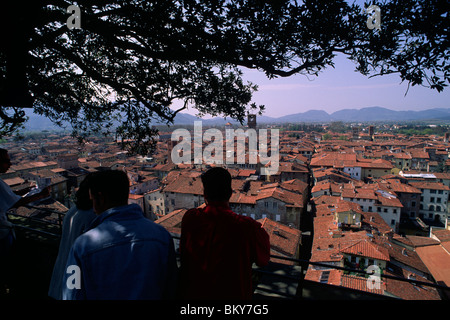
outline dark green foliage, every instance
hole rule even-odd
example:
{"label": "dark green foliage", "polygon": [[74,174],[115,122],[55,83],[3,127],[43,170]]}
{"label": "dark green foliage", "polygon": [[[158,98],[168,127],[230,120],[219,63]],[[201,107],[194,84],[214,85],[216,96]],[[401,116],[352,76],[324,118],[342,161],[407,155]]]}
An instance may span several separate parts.
{"label": "dark green foliage", "polygon": [[[333,65],[334,56],[340,52],[356,63],[356,70],[368,76],[398,73],[401,79],[412,85],[423,85],[441,91],[449,82],[448,51],[448,14],[443,1],[416,0],[381,2],[373,2],[382,8],[381,30],[371,30],[366,27],[367,15],[361,7],[342,0],[272,1],[238,0],[197,1],[193,0],[131,1],[78,1],[81,11],[81,29],[67,29],[66,20],[71,15],[65,11],[73,2],[58,0],[26,2],[7,1],[0,12],[2,34],[0,52],[0,134],[9,134],[26,120],[21,108],[30,108],[57,123],[70,122],[76,136],[82,137],[92,132],[116,130],[113,125],[119,123],[117,131],[132,145],[129,150],[144,154],[151,149],[155,131],[149,128],[151,119],[161,119],[170,124],[177,113],[188,108],[197,109],[199,115],[228,116],[243,122],[249,109],[261,112],[265,109],[250,102],[258,86],[243,81],[240,67],[260,70],[270,78],[295,74],[316,75],[325,68]],[[180,105],[177,110],[170,109],[175,105]]]}

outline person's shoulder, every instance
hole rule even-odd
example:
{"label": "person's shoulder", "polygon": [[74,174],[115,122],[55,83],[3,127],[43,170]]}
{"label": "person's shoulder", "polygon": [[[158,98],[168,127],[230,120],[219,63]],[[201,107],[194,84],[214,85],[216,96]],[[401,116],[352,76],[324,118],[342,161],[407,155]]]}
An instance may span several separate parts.
{"label": "person's shoulder", "polygon": [[[159,224],[155,223],[155,222],[145,218],[144,219],[149,227],[149,228],[153,230],[155,236],[164,237],[171,237],[169,232],[166,228]],[[155,233],[158,232],[158,234]]]}
{"label": "person's shoulder", "polygon": [[187,210],[183,216],[183,220],[187,220],[191,218],[195,217],[199,215],[203,212],[203,209],[201,208],[192,208],[188,210]]}
{"label": "person's shoulder", "polygon": [[75,256],[79,256],[80,257],[84,255],[92,250],[96,250],[94,249],[101,247],[101,237],[98,236],[98,232],[99,231],[94,228],[78,236],[75,240],[72,245],[72,250]]}
{"label": "person's shoulder", "polygon": [[254,227],[259,228],[261,227],[261,223],[250,217],[241,215],[233,212],[233,216],[235,220],[239,223],[249,227]]}

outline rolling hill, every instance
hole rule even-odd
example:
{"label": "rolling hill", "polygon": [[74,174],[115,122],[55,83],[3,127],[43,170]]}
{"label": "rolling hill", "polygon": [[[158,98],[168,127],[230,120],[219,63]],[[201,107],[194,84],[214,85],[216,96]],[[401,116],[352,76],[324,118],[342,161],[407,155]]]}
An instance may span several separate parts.
{"label": "rolling hill", "polygon": [[[393,121],[396,122],[407,121],[444,120],[450,120],[450,108],[435,108],[418,111],[396,111],[381,107],[368,107],[359,109],[343,109],[330,114],[322,110],[311,110],[304,112],[292,114],[276,118],[265,116],[257,116],[257,123],[283,123],[312,122],[321,123],[334,121],[353,122]],[[202,119],[186,113],[178,113],[175,119],[175,125],[192,124],[198,120],[202,120],[205,125],[223,125],[228,122],[239,123],[231,118],[224,118],[218,117],[210,119]],[[44,117],[27,112],[29,120],[25,125],[26,130],[31,131],[54,130],[58,128],[51,121]],[[156,125],[161,124],[153,120],[149,125]]]}

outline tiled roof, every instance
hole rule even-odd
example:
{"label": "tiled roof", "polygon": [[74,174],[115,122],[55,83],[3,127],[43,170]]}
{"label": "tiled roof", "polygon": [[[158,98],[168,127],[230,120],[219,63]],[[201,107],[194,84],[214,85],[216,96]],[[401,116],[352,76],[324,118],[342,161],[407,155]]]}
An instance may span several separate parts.
{"label": "tiled roof", "polygon": [[229,201],[230,203],[235,204],[256,204],[256,200],[257,200],[256,196],[248,195],[244,193],[237,191],[239,192],[233,192],[233,193]]}
{"label": "tiled roof", "polygon": [[303,205],[303,199],[302,195],[286,190],[284,190],[278,187],[273,187],[271,188],[261,189],[256,197],[256,201],[272,197],[286,203],[287,204],[293,205],[298,207],[302,207]]}
{"label": "tiled roof", "polygon": [[[296,257],[298,247],[300,243],[301,239],[301,231],[297,229],[292,228],[267,218],[258,220],[269,235],[270,239],[271,249],[278,254],[280,253],[285,256],[292,257]],[[287,263],[284,260],[283,263]]]}
{"label": "tiled roof", "polygon": [[440,245],[436,245],[434,246],[430,246],[420,247],[415,249],[418,255],[430,272],[437,283],[441,283],[447,286],[450,286],[450,255],[447,250]]}
{"label": "tiled roof", "polygon": [[[386,287],[385,291],[390,294],[400,298],[404,300],[441,300],[439,295],[435,288],[420,285],[420,286],[414,284],[409,282],[401,281],[389,278],[385,278],[382,280],[386,282]],[[419,281],[426,282],[431,282],[424,278],[423,278],[404,269],[401,269],[401,274],[392,273],[387,270],[384,272],[388,275],[405,278],[412,277]]]}
{"label": "tiled roof", "polygon": [[168,183],[164,188],[164,192],[170,192],[188,194],[203,195],[203,185],[200,178],[193,177],[188,175],[181,174],[175,177],[171,177],[168,182]]}
{"label": "tiled roof", "polygon": [[433,229],[432,232],[433,236],[439,240],[441,242],[445,242],[450,241],[450,230],[444,229]]}
{"label": "tiled roof", "polygon": [[415,187],[409,184],[400,182],[398,179],[388,179],[381,182],[379,183],[382,185],[389,189],[390,189],[397,193],[421,193],[421,191]]}
{"label": "tiled roof", "polygon": [[[324,270],[315,270],[311,268],[309,268],[305,276],[305,280],[306,280],[325,283],[331,285],[337,285],[337,286],[341,285],[341,283],[342,271],[336,269]],[[326,281],[324,276],[325,275],[326,272]]]}
{"label": "tiled roof", "polygon": [[185,209],[179,209],[171,212],[155,221],[155,223],[159,224],[164,227],[164,228],[170,232],[175,233],[180,233],[181,235],[181,225],[182,219],[187,210]]}
{"label": "tiled roof", "polygon": [[389,261],[389,255],[386,249],[382,248],[371,242],[366,240],[363,240],[358,242],[340,250],[343,253],[355,255],[367,257],[379,260]]}
{"label": "tiled roof", "polygon": [[439,242],[429,237],[419,236],[409,235],[404,236],[406,237],[399,237],[393,238],[396,240],[400,242],[407,241],[407,245],[409,245],[415,248],[415,247],[419,247],[439,244]]}
{"label": "tiled roof", "polygon": [[417,182],[413,181],[409,183],[417,189],[425,189],[444,190],[446,191],[450,190],[450,188],[447,186],[439,182],[433,182],[423,181]]}
{"label": "tiled roof", "polygon": [[383,293],[384,295],[385,286],[384,282],[380,279],[380,285],[378,289],[376,285],[372,288],[369,288],[368,283],[368,278],[356,276],[354,275],[349,275],[343,274],[341,280],[341,285],[348,288],[362,291],[369,292],[382,295]]}
{"label": "tiled roof", "polygon": [[376,240],[378,246],[387,250],[389,256],[391,260],[394,260],[404,265],[409,266],[414,269],[424,273],[429,273],[426,266],[421,260],[418,255],[416,251],[406,248],[400,245],[395,243],[395,241],[391,241],[387,238],[382,237],[378,237]]}

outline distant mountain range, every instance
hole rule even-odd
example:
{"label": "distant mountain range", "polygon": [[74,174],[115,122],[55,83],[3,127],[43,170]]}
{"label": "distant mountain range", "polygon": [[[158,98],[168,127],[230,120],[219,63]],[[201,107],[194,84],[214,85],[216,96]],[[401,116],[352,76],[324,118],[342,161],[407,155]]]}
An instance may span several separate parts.
{"label": "distant mountain range", "polygon": [[[345,109],[334,112],[330,114],[322,110],[310,110],[305,112],[292,114],[276,118],[265,116],[257,116],[257,123],[294,123],[305,122],[322,123],[335,121],[352,122],[363,122],[386,121],[398,122],[411,121],[439,120],[443,121],[450,120],[450,108],[434,108],[421,111],[396,111],[381,107],[367,107],[360,109]],[[222,118],[218,117],[210,119],[202,119],[186,113],[178,113],[175,118],[175,125],[191,124],[195,121],[200,120],[206,125],[223,125],[228,122],[233,123],[239,123],[231,118]],[[25,125],[26,130],[34,131],[53,130],[58,128],[51,121],[44,117],[34,114],[27,113],[29,120]],[[149,125],[155,125],[162,124],[154,121]]]}
{"label": "distant mountain range", "polygon": [[[330,114],[322,110],[311,110],[301,113],[292,114],[278,118],[274,118],[273,121],[285,123],[288,122],[328,122],[332,121],[355,122],[393,121],[409,121],[432,120],[450,120],[450,108],[436,108],[419,111],[396,111],[381,107],[367,107],[360,109],[345,109],[334,112]],[[261,119],[260,122],[266,121],[266,119]]]}

